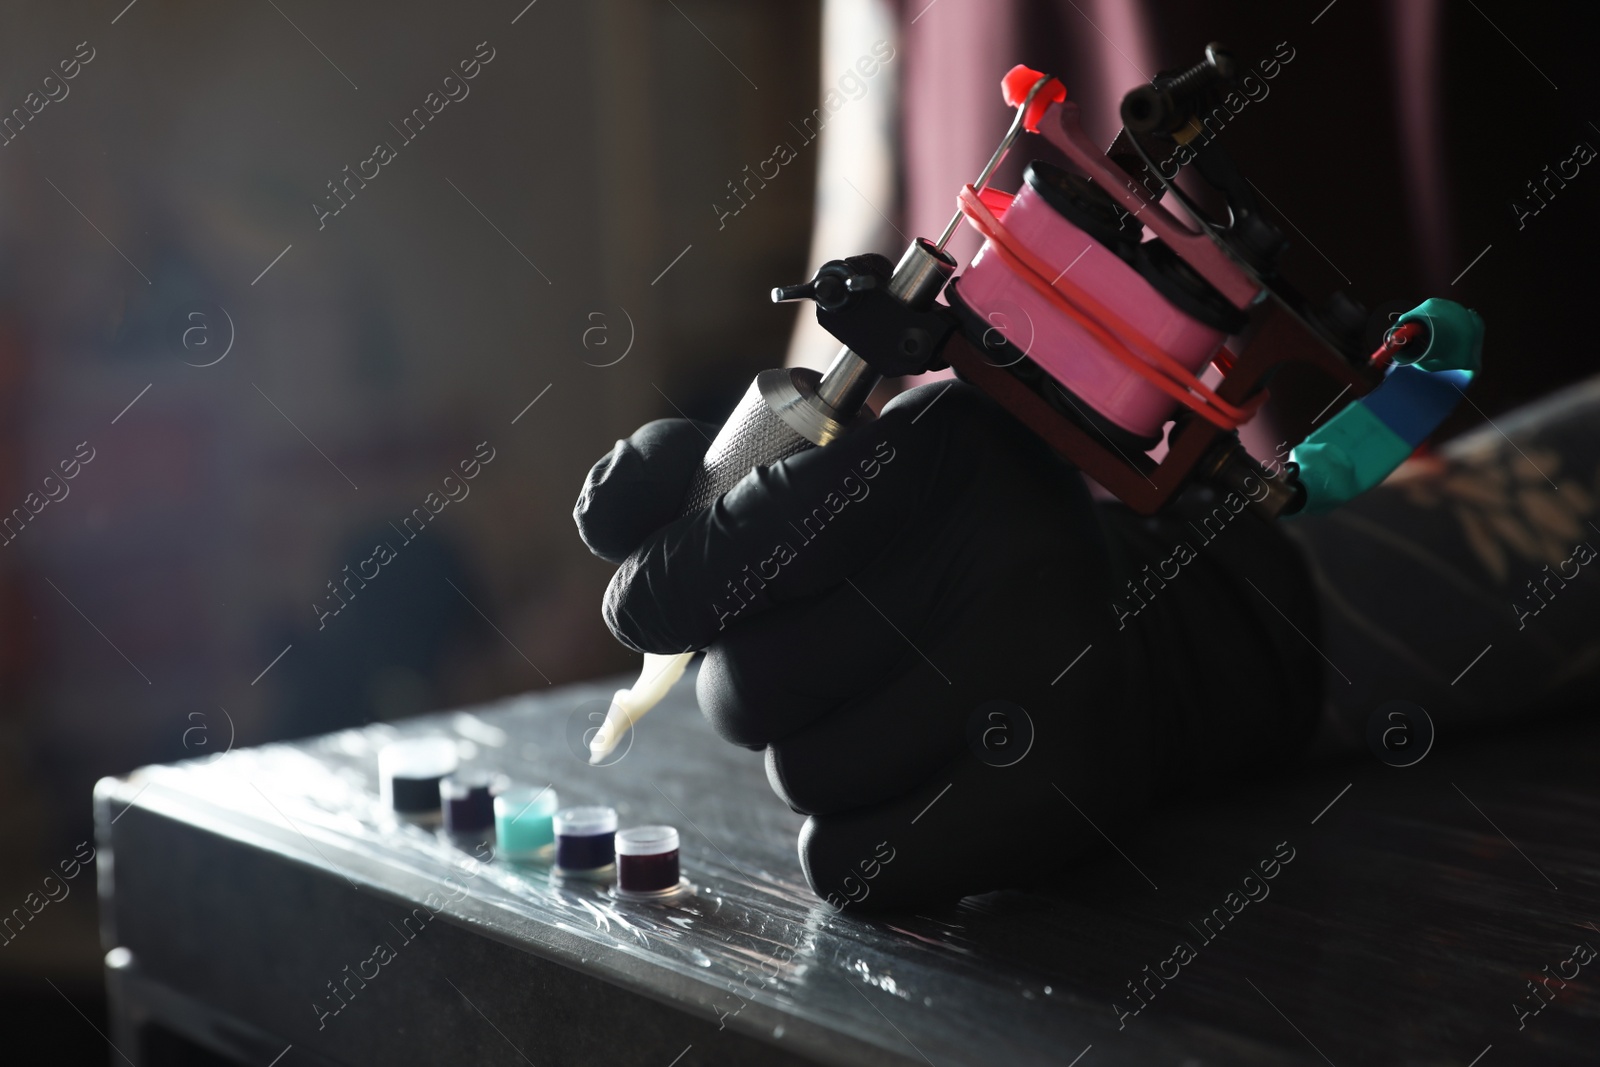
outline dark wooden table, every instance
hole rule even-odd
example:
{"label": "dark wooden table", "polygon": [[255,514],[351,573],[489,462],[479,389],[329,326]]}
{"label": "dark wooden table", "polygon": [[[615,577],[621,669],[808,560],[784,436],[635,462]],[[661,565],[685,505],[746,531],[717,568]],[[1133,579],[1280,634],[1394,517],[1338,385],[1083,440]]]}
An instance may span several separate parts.
{"label": "dark wooden table", "polygon": [[[923,914],[857,920],[819,903],[804,886],[794,848],[800,821],[769,793],[758,755],[718,743],[697,714],[688,680],[641,726],[629,755],[608,769],[585,766],[572,742],[616,684],[571,687],[485,707],[141,771],[97,788],[102,908],[115,1044],[133,1063],[596,1064],[684,1067],[738,1063],[1143,1065],[1304,1064],[1506,1065],[1600,1063],[1600,961],[1578,962],[1575,946],[1600,946],[1600,719],[1573,716],[1508,736],[1441,740],[1416,766],[1395,769],[1372,758],[1294,768],[1225,797],[1172,805],[1089,862],[1059,894],[997,894]],[[699,894],[676,907],[621,905],[596,887],[553,886],[544,871],[488,861],[417,827],[391,825],[378,807],[375,750],[387,739],[427,734],[456,736],[477,762],[530,783],[554,782],[564,802],[610,802],[627,823],[670,822],[683,832],[685,870]]]}

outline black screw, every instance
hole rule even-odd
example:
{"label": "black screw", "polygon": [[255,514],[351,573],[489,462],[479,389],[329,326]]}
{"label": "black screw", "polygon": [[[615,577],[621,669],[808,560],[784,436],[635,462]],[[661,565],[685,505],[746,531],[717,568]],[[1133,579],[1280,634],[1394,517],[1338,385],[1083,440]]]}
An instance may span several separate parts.
{"label": "black screw", "polygon": [[1237,65],[1231,52],[1215,41],[1206,47],[1204,60],[1174,75],[1157,77],[1151,85],[1140,86],[1126,94],[1121,105],[1122,122],[1130,131],[1138,133],[1161,132],[1170,133],[1179,128],[1192,112],[1192,96],[1214,81],[1232,82],[1237,72]]}

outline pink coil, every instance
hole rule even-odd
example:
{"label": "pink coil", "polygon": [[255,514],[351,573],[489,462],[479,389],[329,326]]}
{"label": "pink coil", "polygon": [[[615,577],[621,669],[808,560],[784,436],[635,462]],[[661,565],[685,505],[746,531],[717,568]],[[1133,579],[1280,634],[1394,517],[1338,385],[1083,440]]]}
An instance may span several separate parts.
{"label": "pink coil", "polygon": [[[1189,371],[1196,374],[1213,358],[1240,315],[1164,246],[1137,249],[1137,225],[1096,187],[1062,170],[1037,162],[1030,166],[1024,186],[998,217],[1012,237],[1054,270],[1056,279],[1070,271],[1070,280],[1091,294]],[[1144,440],[1158,439],[1177,406],[1172,397],[1111,355],[1098,341],[1010,269],[987,239],[959,280],[958,294],[970,309],[1077,398],[1113,424]],[[1194,313],[1179,308],[1123,256],[1139,261]],[[1099,233],[1101,240],[1062,215],[1063,197],[1077,201],[1076,217]],[[1100,202],[1114,215],[1095,218]]]}

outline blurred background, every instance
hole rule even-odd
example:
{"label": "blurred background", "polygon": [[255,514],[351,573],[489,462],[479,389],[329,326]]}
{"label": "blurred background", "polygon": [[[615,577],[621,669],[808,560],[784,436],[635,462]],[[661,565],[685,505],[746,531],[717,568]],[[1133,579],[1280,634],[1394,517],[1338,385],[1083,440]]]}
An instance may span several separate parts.
{"label": "blurred background", "polygon": [[[91,834],[93,781],[140,766],[417,713],[633,668],[597,610],[611,568],[587,556],[568,516],[589,464],[644,420],[683,414],[719,420],[756,371],[785,361],[824,364],[835,346],[766,292],[837,256],[877,250],[895,258],[911,234],[936,235],[1008,121],[997,80],[1016,61],[1062,75],[1094,136],[1109,144],[1121,94],[1159,71],[1195,63],[1208,40],[1225,41],[1247,65],[1276,56],[1278,72],[1220,136],[1295,240],[1285,270],[1315,296],[1343,287],[1371,310],[1374,341],[1392,313],[1439,294],[1476,306],[1488,322],[1487,370],[1456,430],[1594,372],[1589,309],[1600,180],[1577,147],[1600,145],[1591,17],[1565,4],[1424,0],[1182,3],[1177,0],[744,0],[472,0],[465,2],[110,0],[66,4],[16,0],[0,9],[0,793],[0,913],[10,913]],[[55,1061],[96,1063],[110,1052],[86,1024],[104,1013],[92,878],[81,877],[0,948],[4,1033],[48,1032]],[[1033,146],[1016,153],[998,183],[1011,189]]]}

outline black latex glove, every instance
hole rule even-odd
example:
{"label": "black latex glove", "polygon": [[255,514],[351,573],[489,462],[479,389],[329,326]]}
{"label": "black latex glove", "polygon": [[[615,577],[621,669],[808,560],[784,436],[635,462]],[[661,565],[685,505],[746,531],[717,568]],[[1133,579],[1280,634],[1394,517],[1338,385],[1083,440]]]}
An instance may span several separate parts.
{"label": "black latex glove", "polygon": [[[1198,506],[1209,515],[1219,500],[1198,500],[1180,514],[1153,522],[1093,503],[1079,474],[987,398],[963,384],[937,383],[899,395],[881,414],[832,444],[753,471],[704,513],[675,520],[678,504],[707,445],[708,429],[682,420],[654,421],[621,443],[593,469],[574,512],[582,537],[597,555],[621,565],[607,592],[603,615],[617,637],[635,650],[663,653],[706,648],[698,683],[699,704],[716,732],[730,742],[764,750],[772,788],[795,810],[810,815],[799,844],[811,888],[833,903],[902,907],[1053,878],[1172,785],[1270,759],[1307,735],[1319,685],[1319,661],[1286,618],[1314,640],[1315,616],[1302,564],[1278,533],[1249,513],[1230,515],[1209,545],[1183,525]],[[1164,588],[1148,580],[1143,608],[1124,584],[1160,570],[1180,538],[1201,549]]]}

